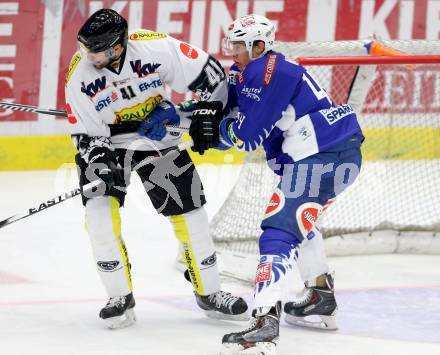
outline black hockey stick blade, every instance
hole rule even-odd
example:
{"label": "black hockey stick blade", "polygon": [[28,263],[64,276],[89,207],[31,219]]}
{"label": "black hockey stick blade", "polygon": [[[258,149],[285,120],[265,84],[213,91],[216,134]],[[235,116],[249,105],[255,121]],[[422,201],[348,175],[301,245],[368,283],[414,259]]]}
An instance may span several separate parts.
{"label": "black hockey stick blade", "polygon": [[17,214],[0,221],[0,229],[8,225],[18,221],[25,218],[29,217],[50,207],[54,206],[69,199],[80,195],[80,189],[78,188],[65,193],[64,193],[53,198],[39,203],[38,206],[30,208],[25,212]]}

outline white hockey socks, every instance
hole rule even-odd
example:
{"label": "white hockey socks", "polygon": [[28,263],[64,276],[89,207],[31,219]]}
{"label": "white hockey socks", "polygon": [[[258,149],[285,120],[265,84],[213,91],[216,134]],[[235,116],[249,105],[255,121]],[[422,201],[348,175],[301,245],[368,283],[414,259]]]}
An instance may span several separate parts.
{"label": "white hockey socks", "polygon": [[306,238],[304,240],[300,245],[299,254],[297,261],[298,268],[302,281],[310,283],[314,281],[317,276],[329,273],[329,269],[325,249],[325,244],[322,235],[318,229],[314,226],[313,231],[314,237],[310,240]]}
{"label": "white hockey socks", "polygon": [[203,207],[181,215],[171,216],[171,220],[177,238],[181,244],[184,261],[188,270],[193,285],[196,292],[200,295],[208,295],[216,292],[220,290],[220,280],[216,255],[213,242],[209,234],[208,215]]}
{"label": "white hockey socks", "polygon": [[119,201],[114,197],[105,196],[93,198],[87,201],[86,208],[86,228],[90,236],[92,248],[99,275],[110,298],[129,294],[132,290],[132,285],[128,255],[124,242],[121,235],[121,222],[119,210]]}

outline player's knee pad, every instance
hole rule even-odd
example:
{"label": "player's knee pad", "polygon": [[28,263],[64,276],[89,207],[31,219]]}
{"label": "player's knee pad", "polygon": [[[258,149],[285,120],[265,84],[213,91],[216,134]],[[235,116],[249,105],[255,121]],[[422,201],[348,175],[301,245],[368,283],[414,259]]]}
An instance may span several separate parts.
{"label": "player's knee pad", "polygon": [[263,232],[259,239],[259,245],[260,255],[279,255],[290,256],[292,249],[296,247],[300,242],[298,238],[293,234],[284,231],[279,229],[270,228],[266,228]]}
{"label": "player's knee pad", "polygon": [[314,236],[316,224],[321,215],[323,211],[323,207],[320,203],[314,202],[306,202],[300,205],[299,205],[296,211],[296,221],[298,229],[302,237],[311,240]]}
{"label": "player's knee pad", "polygon": [[[300,242],[303,240],[304,234],[302,225],[304,224],[302,215],[298,212],[303,205],[307,205],[309,202],[299,198],[287,198],[281,189],[277,188],[274,193],[266,210],[265,216],[261,223],[261,228],[271,234],[273,234],[272,230],[280,230],[292,235]],[[307,216],[311,213],[307,210]]]}
{"label": "player's knee pad", "polygon": [[180,243],[182,248],[183,259],[187,267],[193,285],[195,289],[199,294],[204,295],[210,294],[219,290],[220,286],[220,281],[218,271],[217,260],[213,242],[209,234],[209,226],[207,213],[203,207],[186,213],[170,217],[176,236]]}
{"label": "player's knee pad", "polygon": [[[120,207],[124,205],[126,191],[125,189],[126,185],[123,170],[118,168],[118,171],[113,172],[113,176],[116,187],[121,187],[121,189],[114,188],[106,189],[105,196],[112,196],[118,199]],[[75,157],[75,162],[76,162],[79,180],[79,186],[81,190],[82,203],[85,207],[89,198],[83,192],[83,187],[91,182],[86,176],[86,172],[88,165],[81,157],[79,153]]]}

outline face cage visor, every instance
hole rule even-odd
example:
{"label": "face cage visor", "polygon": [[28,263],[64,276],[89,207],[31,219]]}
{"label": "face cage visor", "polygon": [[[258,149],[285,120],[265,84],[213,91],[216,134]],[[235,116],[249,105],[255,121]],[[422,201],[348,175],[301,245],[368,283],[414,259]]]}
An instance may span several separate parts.
{"label": "face cage visor", "polygon": [[253,57],[253,45],[248,42],[242,41],[231,41],[228,37],[224,37],[222,42],[222,46],[223,54],[226,56],[233,56],[242,54],[248,52],[250,60],[252,61],[257,59],[263,56],[267,51],[267,48],[260,56],[256,57]]}
{"label": "face cage visor", "polygon": [[[227,56],[232,56],[239,55],[244,53],[249,52],[249,50],[246,45],[246,41],[231,41],[229,37],[225,37],[222,41],[222,50],[224,55]],[[252,52],[252,47],[251,50]]]}
{"label": "face cage visor", "polygon": [[79,41],[79,49],[81,57],[88,60],[90,62],[97,68],[103,68],[109,64],[114,59],[115,55],[115,51],[113,47],[111,47],[102,51],[96,52],[90,50],[86,47]]}

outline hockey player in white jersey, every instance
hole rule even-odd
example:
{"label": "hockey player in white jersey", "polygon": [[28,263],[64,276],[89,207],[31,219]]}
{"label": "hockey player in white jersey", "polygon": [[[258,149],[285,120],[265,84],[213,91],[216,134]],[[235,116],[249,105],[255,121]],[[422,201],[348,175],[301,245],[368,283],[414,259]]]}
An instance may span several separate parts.
{"label": "hockey player in white jersey", "polygon": [[[189,113],[176,111],[173,104],[168,100],[164,85],[178,92],[194,91],[202,98],[192,115],[196,117],[206,107],[212,115],[221,115],[222,106],[227,100],[227,86],[223,70],[216,60],[200,49],[175,39],[165,34],[142,30],[128,34],[126,20],[113,10],[103,8],[92,15],[78,32],[80,50],[73,57],[67,74],[65,91],[67,112],[73,125],[72,136],[79,153],[76,157],[86,215],[85,219],[98,272],[110,299],[99,315],[111,329],[131,325],[135,319],[133,309],[135,305],[128,254],[121,234],[121,221],[119,209],[123,204],[132,168],[152,156],[164,156],[136,170],[156,210],[170,219],[182,248],[187,269],[186,276],[192,283],[197,303],[209,316],[234,320],[246,318],[247,305],[243,299],[220,290],[220,282],[213,243],[209,235],[208,220],[204,205],[203,187],[187,151],[177,152],[176,147],[182,135],[167,132],[165,125],[179,123],[181,116]],[[141,221],[146,239],[145,248],[148,253],[148,221]],[[83,189],[84,185],[96,182],[98,187],[90,193]],[[176,153],[171,160],[165,153],[171,150]]]}

